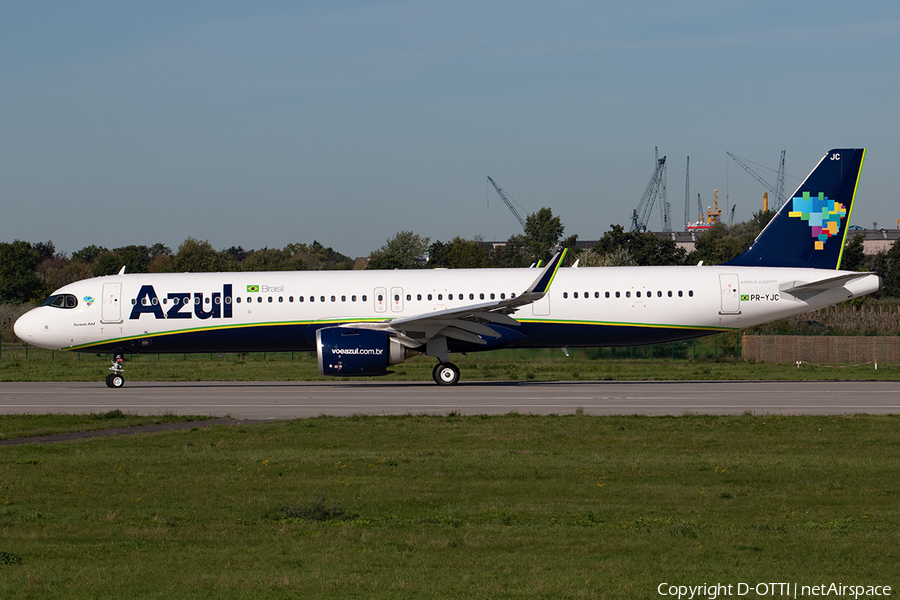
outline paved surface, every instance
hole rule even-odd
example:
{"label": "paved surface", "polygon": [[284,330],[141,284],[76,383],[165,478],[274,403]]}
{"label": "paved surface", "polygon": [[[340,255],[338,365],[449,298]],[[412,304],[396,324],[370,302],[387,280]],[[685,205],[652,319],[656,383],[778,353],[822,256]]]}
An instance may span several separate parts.
{"label": "paved surface", "polygon": [[127,382],[123,389],[110,389],[102,382],[79,383],[0,383],[0,413],[91,413],[119,409],[124,412],[149,415],[165,413],[187,414],[257,420],[278,420],[326,415],[340,416],[349,415],[444,414],[453,411],[463,414],[502,414],[513,411],[535,414],[569,414],[581,408],[585,414],[607,414],[682,415],[686,413],[717,414],[738,414],[748,411],[759,414],[877,414],[900,413],[900,382],[464,382],[448,389],[431,383],[305,382]]}

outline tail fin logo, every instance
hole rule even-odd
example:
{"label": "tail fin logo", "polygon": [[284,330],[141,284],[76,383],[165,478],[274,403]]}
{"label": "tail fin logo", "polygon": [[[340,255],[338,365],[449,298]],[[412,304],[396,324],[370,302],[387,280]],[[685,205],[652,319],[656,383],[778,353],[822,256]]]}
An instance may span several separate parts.
{"label": "tail fin logo", "polygon": [[799,196],[792,198],[792,209],[787,216],[794,218],[799,218],[808,222],[811,229],[811,236],[817,239],[815,243],[815,250],[823,250],[827,239],[838,234],[841,228],[841,220],[847,216],[847,209],[845,205],[828,198],[821,192],[816,196],[811,196],[809,192],[803,192],[802,197]]}

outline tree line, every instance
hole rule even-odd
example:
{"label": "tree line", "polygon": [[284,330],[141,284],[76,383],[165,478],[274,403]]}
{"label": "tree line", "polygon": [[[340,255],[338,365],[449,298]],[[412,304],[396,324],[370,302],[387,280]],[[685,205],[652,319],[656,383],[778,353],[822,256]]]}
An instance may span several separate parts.
{"label": "tree line", "polygon": [[[525,231],[499,244],[456,237],[448,241],[433,241],[411,231],[400,231],[371,253],[366,268],[377,269],[524,267],[549,259],[558,248],[570,248],[569,266],[577,260],[580,266],[629,266],[719,264],[732,259],[745,250],[774,215],[774,211],[759,211],[749,220],[730,227],[718,224],[698,237],[693,251],[688,253],[671,239],[658,237],[652,233],[625,231],[621,225],[613,225],[588,249],[577,249],[577,236],[564,237],[565,226],[549,208],[543,208],[527,217]],[[311,244],[293,243],[281,248],[244,250],[240,245],[217,251],[208,241],[187,238],[174,252],[163,244],[125,246],[111,249],[90,245],[69,255],[56,251],[52,241],[34,243],[22,241],[0,242],[0,304],[40,303],[53,291],[69,283],[91,277],[115,274],[124,266],[127,273],[326,270],[353,269],[355,260],[315,241]],[[900,297],[900,244],[895,244],[889,251],[870,256],[863,254],[862,235],[857,235],[848,241],[843,254],[841,269],[876,272],[885,280],[881,296]]]}
{"label": "tree line", "polygon": [[240,245],[217,251],[208,241],[187,238],[174,252],[163,244],[145,245],[131,245],[110,249],[94,245],[85,247],[69,256],[56,250],[52,241],[33,243],[17,240],[13,242],[0,242],[0,304],[40,303],[53,291],[65,285],[87,278],[115,274],[125,267],[126,273],[158,273],[353,269],[354,260],[315,241],[311,244],[293,243],[281,248],[264,248],[257,250],[244,250]]}

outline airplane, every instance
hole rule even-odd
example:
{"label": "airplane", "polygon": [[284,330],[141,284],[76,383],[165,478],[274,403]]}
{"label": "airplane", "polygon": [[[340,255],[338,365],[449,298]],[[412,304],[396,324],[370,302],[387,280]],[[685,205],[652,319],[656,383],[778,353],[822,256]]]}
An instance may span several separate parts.
{"label": "airplane", "polygon": [[22,341],[42,348],[112,355],[106,384],[113,389],[124,386],[124,354],[156,353],[316,351],[320,374],[339,377],[383,375],[392,366],[420,353],[438,359],[432,375],[438,385],[455,385],[460,379],[460,369],[450,361],[450,353],[494,350],[499,348],[614,347],[667,343],[741,329],[806,312],[878,291],[882,282],[876,274],[838,270],[866,150],[835,149],[828,152],[745,252],[729,262],[713,266],[607,267],[563,267],[566,251],[561,251],[542,269],[453,269],[145,274],[120,274],[81,280],[58,289],[42,304],[18,318],[13,329]]}

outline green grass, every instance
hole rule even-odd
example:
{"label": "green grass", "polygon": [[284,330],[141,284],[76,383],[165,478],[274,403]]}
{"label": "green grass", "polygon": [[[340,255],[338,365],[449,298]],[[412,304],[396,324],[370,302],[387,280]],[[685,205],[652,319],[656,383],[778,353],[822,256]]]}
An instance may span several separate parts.
{"label": "green grass", "polygon": [[210,416],[199,416],[166,414],[146,416],[124,413],[117,408],[106,412],[81,415],[53,414],[0,414],[0,440],[67,433],[89,431],[166,423],[208,420]]}
{"label": "green grass", "polygon": [[[692,344],[675,345],[675,360],[671,343],[650,348],[596,349],[571,349],[568,358],[559,350],[505,350],[467,355],[454,354],[450,357],[460,368],[463,381],[520,380],[553,381],[568,380],[900,380],[900,365],[880,364],[878,371],[871,365],[819,365],[803,364],[799,370],[795,364],[750,363],[737,360],[730,356],[715,356],[716,348],[713,341],[705,340],[706,346],[698,344],[695,358]],[[248,381],[335,380],[318,375],[315,353],[285,353],[154,355],[126,355],[125,376],[127,381]],[[0,381],[102,381],[108,372],[109,361],[95,355],[37,350],[6,347],[0,362]],[[395,373],[378,379],[389,381],[430,381],[435,358],[418,356],[390,369]],[[725,352],[725,339],[719,342],[719,351]]]}
{"label": "green grass", "polygon": [[5,448],[0,455],[0,558],[0,598],[651,598],[660,583],[686,584],[788,581],[808,585],[836,582],[898,586],[900,510],[900,417],[846,416],[842,417],[720,416],[646,417],[534,416],[464,417],[444,416],[317,418],[261,425],[217,426],[198,430]]}

